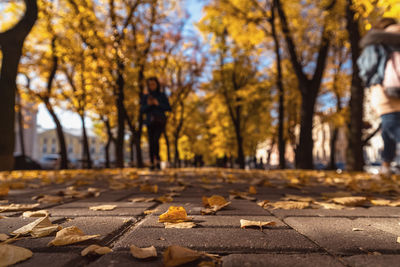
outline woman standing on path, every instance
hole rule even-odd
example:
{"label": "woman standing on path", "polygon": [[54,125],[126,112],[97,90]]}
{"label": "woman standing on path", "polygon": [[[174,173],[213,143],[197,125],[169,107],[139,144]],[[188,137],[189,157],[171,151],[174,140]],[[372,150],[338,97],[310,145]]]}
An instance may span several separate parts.
{"label": "woman standing on path", "polygon": [[160,84],[156,77],[151,77],[147,79],[147,86],[148,90],[143,95],[140,102],[141,106],[141,112],[146,114],[146,118],[145,123],[147,126],[149,147],[149,151],[151,164],[151,169],[160,169],[159,141],[161,134],[165,131],[166,119],[165,111],[172,111],[167,97],[165,93],[161,91]]}

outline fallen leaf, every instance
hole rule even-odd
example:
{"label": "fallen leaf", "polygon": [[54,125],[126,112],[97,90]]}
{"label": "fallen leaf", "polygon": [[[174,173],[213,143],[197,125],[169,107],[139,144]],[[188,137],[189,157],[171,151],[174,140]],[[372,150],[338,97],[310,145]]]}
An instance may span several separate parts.
{"label": "fallen leaf", "polygon": [[246,192],[239,192],[235,190],[232,190],[228,193],[230,193],[229,197],[230,199],[234,199],[238,198],[247,200],[251,201],[255,201],[256,199],[255,197],[251,197],[247,195],[250,193]]}
{"label": "fallen leaf", "polygon": [[11,211],[16,211],[29,210],[37,207],[41,204],[37,204],[37,203],[35,204],[16,204],[4,205],[0,205],[0,212]]}
{"label": "fallen leaf", "polygon": [[400,237],[397,238],[397,243],[400,243]]}
{"label": "fallen leaf", "polygon": [[390,200],[382,199],[374,199],[370,200],[371,204],[375,205],[376,206],[387,206],[391,204],[391,201]]}
{"label": "fallen leaf", "polygon": [[47,210],[40,210],[36,211],[27,211],[22,214],[22,217],[45,217],[49,216],[49,211]]}
{"label": "fallen leaf", "polygon": [[367,198],[365,197],[361,197],[353,196],[351,197],[343,197],[333,198],[332,201],[337,204],[340,204],[346,206],[360,206],[364,204],[367,200]]}
{"label": "fallen leaf", "polygon": [[52,224],[48,217],[41,217],[33,222],[26,225],[16,230],[11,233],[13,235],[24,235],[31,234],[31,236],[36,237],[43,237],[49,235],[54,232],[61,229],[61,226]]}
{"label": "fallen leaf", "polygon": [[12,245],[5,244],[1,244],[3,245],[0,245],[0,266],[8,266],[28,259],[32,257],[33,253],[28,249]]}
{"label": "fallen leaf", "polygon": [[43,195],[40,196],[36,198],[37,202],[42,203],[50,204],[54,204],[63,202],[64,198],[61,196]]}
{"label": "fallen leaf", "polygon": [[116,205],[98,205],[100,206],[95,206],[89,207],[90,210],[97,211],[109,211],[113,210],[118,206]]}
{"label": "fallen leaf", "polygon": [[276,225],[276,222],[270,221],[266,222],[258,221],[251,221],[243,219],[240,220],[241,228],[252,227],[258,227],[262,230],[263,227],[266,226],[272,226]]}
{"label": "fallen leaf", "polygon": [[157,202],[164,203],[168,203],[173,202],[173,198],[170,196],[165,195],[160,197],[159,197],[155,199]]}
{"label": "fallen leaf", "polygon": [[144,211],[144,214],[148,215],[154,213],[158,211],[158,209],[151,209],[153,210],[148,210]]}
{"label": "fallen leaf", "polygon": [[278,201],[273,203],[268,203],[267,206],[272,206],[274,210],[275,209],[283,209],[287,210],[292,209],[303,209],[311,207],[309,202],[291,201]]}
{"label": "fallen leaf", "polygon": [[89,254],[91,254],[104,255],[109,253],[113,251],[108,247],[102,247],[94,244],[87,247],[83,250],[81,252],[81,256],[85,256]]}
{"label": "fallen leaf", "polygon": [[144,184],[140,186],[140,191],[142,192],[157,193],[158,191],[158,185],[154,185]]}
{"label": "fallen leaf", "polygon": [[222,188],[222,185],[213,185],[203,184],[199,186],[201,186],[201,187],[207,190],[214,190],[220,188]]}
{"label": "fallen leaf", "polygon": [[131,245],[130,248],[131,253],[133,257],[140,259],[144,259],[153,257],[157,257],[157,252],[155,247],[153,246],[145,248],[140,248],[133,245]]}
{"label": "fallen leaf", "polygon": [[352,231],[364,231],[364,229],[358,228],[352,228]]}
{"label": "fallen leaf", "polygon": [[80,242],[95,238],[101,236],[99,235],[85,235],[80,229],[75,226],[71,226],[66,228],[65,228],[57,232],[55,239],[48,243],[48,246],[54,245],[55,246],[59,246],[71,244]]}
{"label": "fallen leaf", "polygon": [[0,219],[5,219],[9,217],[6,216],[0,216]]}
{"label": "fallen leaf", "polygon": [[186,186],[174,186],[176,187],[172,187],[166,188],[166,189],[171,192],[181,192],[185,190],[186,188]]}
{"label": "fallen leaf", "polygon": [[190,221],[191,219],[192,218],[188,217],[187,216],[186,210],[182,207],[169,206],[169,210],[159,216],[159,222],[166,222],[177,223],[181,222]]}
{"label": "fallen leaf", "polygon": [[316,202],[314,203],[320,206],[325,209],[332,210],[341,210],[345,208],[345,206],[332,203],[322,202]]}
{"label": "fallen leaf", "polygon": [[176,228],[177,229],[185,229],[192,228],[196,227],[196,224],[193,222],[184,222],[176,223],[164,222],[164,225],[166,229]]}
{"label": "fallen leaf", "polygon": [[322,196],[328,198],[346,197],[348,197],[352,196],[350,192],[342,191],[339,191],[335,192],[331,192],[321,193]]}
{"label": "fallen leaf", "polygon": [[165,267],[172,267],[177,266],[194,261],[201,257],[203,255],[202,254],[198,252],[184,247],[176,246],[170,246],[164,251],[163,256],[163,262]]}
{"label": "fallen leaf", "polygon": [[7,196],[9,192],[9,188],[10,189],[8,185],[7,184],[3,184],[1,185],[0,186],[0,196]]}
{"label": "fallen leaf", "polygon": [[257,194],[257,190],[256,190],[255,186],[250,186],[248,192],[250,194]]}
{"label": "fallen leaf", "polygon": [[1,233],[0,234],[0,241],[2,242],[10,238],[7,234]]}
{"label": "fallen leaf", "polygon": [[155,201],[155,198],[149,198],[142,197],[138,198],[133,198],[128,200],[135,203],[142,202],[151,202]]}
{"label": "fallen leaf", "polygon": [[284,198],[282,198],[282,200],[287,201],[292,201],[309,202],[313,202],[314,200],[313,198],[309,197],[307,197],[295,195],[286,194]]}
{"label": "fallen leaf", "polygon": [[396,200],[398,201],[394,201],[389,204],[389,206],[394,207],[400,207],[400,200]]}
{"label": "fallen leaf", "polygon": [[198,267],[214,267],[216,266],[214,262],[212,261],[204,261],[200,262],[197,266]]}
{"label": "fallen leaf", "polygon": [[270,201],[268,200],[264,200],[259,202],[258,201],[257,205],[263,208],[265,208]]}

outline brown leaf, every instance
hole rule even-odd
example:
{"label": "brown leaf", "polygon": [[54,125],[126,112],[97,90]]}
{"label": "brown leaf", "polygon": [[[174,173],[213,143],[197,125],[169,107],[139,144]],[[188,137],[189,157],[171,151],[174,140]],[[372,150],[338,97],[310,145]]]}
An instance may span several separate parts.
{"label": "brown leaf", "polygon": [[331,192],[321,193],[322,196],[328,198],[345,197],[350,197],[351,195],[351,193],[350,192],[342,191],[338,191],[336,192]]}
{"label": "brown leaf", "polygon": [[214,262],[212,261],[204,261],[200,262],[197,266],[198,267],[214,267],[216,266]]}
{"label": "brown leaf", "polygon": [[141,197],[137,198],[132,198],[128,200],[135,203],[142,202],[151,202],[155,201],[155,198],[150,198]]}
{"label": "brown leaf", "polygon": [[253,221],[242,219],[240,220],[241,228],[252,227],[258,227],[262,230],[263,227],[266,226],[272,226],[276,225],[276,222],[270,221],[266,222],[258,221]]}
{"label": "brown leaf", "polygon": [[332,201],[337,204],[340,204],[346,206],[362,206],[367,200],[367,198],[365,197],[351,196],[353,197],[343,197],[333,198]]}
{"label": "brown leaf", "polygon": [[287,210],[292,209],[303,209],[311,207],[309,202],[291,201],[277,201],[279,202],[269,203],[266,205],[274,207],[272,208],[274,209],[283,209]]}
{"label": "brown leaf", "polygon": [[202,199],[203,204],[205,207],[209,207],[210,208],[202,209],[201,212],[203,215],[214,214],[219,210],[229,205],[232,202],[225,201],[227,200],[223,197],[218,195],[214,195],[210,197],[207,197],[203,196]]}
{"label": "brown leaf", "polygon": [[309,197],[307,197],[295,195],[286,194],[284,198],[282,198],[282,200],[287,201],[292,201],[309,202],[313,202],[314,200],[313,198]]}
{"label": "brown leaf", "polygon": [[169,210],[159,216],[159,222],[168,222],[175,223],[189,221],[191,220],[191,218],[187,216],[186,210],[182,207],[169,206]]}
{"label": "brown leaf", "polygon": [[157,257],[157,252],[155,247],[153,246],[145,248],[140,248],[133,245],[131,245],[130,248],[131,253],[133,257],[140,259],[144,259],[153,257]]}
{"label": "brown leaf", "polygon": [[7,234],[1,233],[0,234],[0,242],[2,242],[10,238]]}
{"label": "brown leaf", "polygon": [[164,225],[166,229],[173,229],[171,228],[180,229],[184,229],[193,228],[197,226],[194,222],[186,222],[174,223],[164,222]]}
{"label": "brown leaf", "polygon": [[250,186],[248,192],[250,194],[257,194],[257,190],[256,190],[255,186]]}
{"label": "brown leaf", "polygon": [[22,217],[27,217],[25,218],[32,217],[48,217],[49,215],[49,211],[47,210],[39,210],[37,211],[27,211],[22,214]]}
{"label": "brown leaf", "polygon": [[37,203],[35,204],[16,204],[4,205],[0,205],[0,212],[11,211],[16,211],[29,210],[37,207],[41,204],[37,204]]}
{"label": "brown leaf", "polygon": [[140,186],[140,191],[142,192],[157,193],[158,191],[158,185],[154,185],[144,184]]}
{"label": "brown leaf", "polygon": [[61,196],[44,195],[37,197],[37,202],[42,203],[50,204],[54,204],[63,202],[64,198]]}
{"label": "brown leaf", "polygon": [[341,210],[345,208],[345,206],[332,203],[322,202],[316,202],[314,203],[320,206],[324,209],[333,210]]}
{"label": "brown leaf", "polygon": [[177,246],[170,246],[164,251],[163,256],[163,262],[165,267],[172,267],[177,266],[194,261],[201,257],[202,253],[183,247]]}
{"label": "brown leaf", "polygon": [[98,205],[100,206],[95,206],[89,207],[90,210],[97,211],[109,211],[113,210],[118,206],[116,205]]}
{"label": "brown leaf", "polygon": [[165,195],[160,197],[159,197],[155,199],[157,202],[164,203],[168,203],[173,202],[173,198],[170,196]]}
{"label": "brown leaf", "polygon": [[49,217],[41,217],[33,222],[26,225],[12,232],[11,234],[16,235],[24,235],[31,234],[31,236],[36,237],[41,237],[46,236],[56,231],[61,229],[61,226],[57,225],[53,225],[49,219]]}
{"label": "brown leaf", "polygon": [[153,210],[148,210],[144,211],[144,214],[148,215],[158,211],[157,209],[151,209]]}
{"label": "brown leaf", "polygon": [[255,201],[256,199],[255,197],[251,197],[247,195],[250,193],[246,192],[241,192],[234,190],[232,190],[229,192],[230,194],[229,198],[231,199],[235,199],[238,198],[247,200],[251,201]]}
{"label": "brown leaf", "polygon": [[0,186],[0,196],[7,196],[9,192],[9,188],[10,189],[8,185],[7,184],[3,184],[1,185]]}
{"label": "brown leaf", "polygon": [[109,253],[113,251],[108,247],[103,247],[96,245],[91,245],[85,248],[85,249],[81,251],[81,256],[85,256],[89,254],[91,254],[104,255]]}
{"label": "brown leaf", "polygon": [[257,205],[263,208],[265,208],[270,201],[268,200],[264,200],[259,202],[258,201]]}
{"label": "brown leaf", "polygon": [[49,242],[48,246],[54,245],[55,246],[59,246],[71,244],[80,242],[95,238],[101,236],[99,235],[85,235],[80,229],[75,226],[72,226],[65,228],[57,232],[55,239],[50,242]]}
{"label": "brown leaf", "polygon": [[0,266],[8,266],[28,259],[32,257],[33,253],[28,249],[12,245],[5,244],[1,244],[3,245],[0,245]]}

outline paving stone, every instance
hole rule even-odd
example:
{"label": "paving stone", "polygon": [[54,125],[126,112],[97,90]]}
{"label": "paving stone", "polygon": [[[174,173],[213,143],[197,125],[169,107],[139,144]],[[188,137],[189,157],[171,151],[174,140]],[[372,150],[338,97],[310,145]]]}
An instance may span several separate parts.
{"label": "paving stone", "polygon": [[[136,216],[140,215],[147,209],[153,206],[155,203],[143,203],[121,202],[73,202],[67,204],[61,205],[53,208],[48,211],[54,216],[66,216],[64,217],[73,216],[71,217],[78,216]],[[95,211],[88,209],[93,206],[106,205],[114,205],[118,206],[114,209],[109,211]]]}
{"label": "paving stone", "polygon": [[112,252],[101,257],[97,260],[91,263],[89,266],[93,267],[97,266],[120,267],[133,267],[131,266],[144,267],[163,266],[162,263],[162,257],[160,254],[157,258],[153,258],[144,260],[139,260],[134,258],[130,253],[126,252]]}
{"label": "paving stone", "polygon": [[[201,227],[210,228],[240,228],[240,219],[243,219],[255,221],[271,221],[276,222],[276,226],[271,226],[271,228],[288,228],[286,224],[279,220],[275,217],[269,216],[222,216],[218,215],[218,216],[213,215],[205,216],[198,216],[193,216],[193,221]],[[164,228],[163,223],[158,223],[158,216],[154,215],[149,215],[140,223],[140,227],[147,228]]]}
{"label": "paving stone", "polygon": [[287,210],[277,209],[268,209],[272,214],[280,218],[295,217],[304,217],[308,216],[317,217],[391,217],[400,218],[400,207],[372,207],[368,208],[357,207],[353,208],[346,208],[342,210],[329,210],[320,208],[318,209]]}
{"label": "paving stone", "polygon": [[63,266],[73,259],[79,256],[79,254],[77,253],[34,253],[32,257],[32,258],[29,259],[23,262],[17,264],[12,266],[26,267],[35,266]]}
{"label": "paving stone", "polygon": [[47,247],[47,245],[50,241],[54,239],[55,233],[51,236],[39,238],[24,238],[13,243],[18,246],[29,248],[35,251],[46,252],[54,250],[67,250],[73,248],[79,247],[81,248],[93,243],[98,244],[109,235],[113,233],[117,233],[125,223],[130,222],[134,222],[137,220],[135,218],[127,217],[80,217],[73,219],[69,220],[61,224],[62,227],[76,226],[80,229],[87,235],[100,235],[100,237],[90,240],[83,242],[60,247]]}
{"label": "paving stone", "polygon": [[381,267],[396,266],[400,266],[400,255],[354,255],[356,256],[345,257],[342,259],[346,262],[351,266],[358,267]]}
{"label": "paving stone", "polygon": [[266,266],[283,267],[298,267],[321,266],[334,267],[345,266],[339,261],[331,256],[322,254],[232,254],[222,258],[223,263],[222,266],[225,267],[234,267],[238,266],[247,267],[262,267]]}
{"label": "paving stone", "polygon": [[204,228],[182,229],[141,228],[139,227],[128,233],[118,242],[113,246],[118,250],[127,250],[131,244],[141,247],[147,247],[153,245],[158,248],[165,248],[171,245],[178,245],[202,251],[221,252],[262,252],[272,251],[277,252],[283,251],[290,252],[303,251],[310,252],[319,251],[318,247],[301,235],[292,230],[270,229],[262,231],[255,229],[226,229]]}
{"label": "paving stone", "polygon": [[[377,229],[360,220],[352,220],[348,218],[339,218],[291,217],[283,220],[299,232],[314,241],[321,246],[334,253],[348,255],[379,251],[399,251],[400,247],[400,244],[396,243],[397,236]],[[358,228],[363,230],[361,231],[353,231],[353,228]]]}
{"label": "paving stone", "polygon": [[[231,200],[231,204],[221,210],[217,212],[217,215],[230,216],[239,216],[248,215],[259,216],[266,215],[264,216],[272,215],[268,211],[264,209],[259,206],[254,202],[246,200],[239,200],[233,199],[235,200]],[[204,208],[200,199],[197,204],[190,202],[189,203],[182,201],[181,203],[178,198],[175,202],[167,203],[161,205],[157,207],[157,212],[153,213],[158,215],[167,211],[170,206],[183,206],[186,210],[189,215],[201,215],[201,210]]]}

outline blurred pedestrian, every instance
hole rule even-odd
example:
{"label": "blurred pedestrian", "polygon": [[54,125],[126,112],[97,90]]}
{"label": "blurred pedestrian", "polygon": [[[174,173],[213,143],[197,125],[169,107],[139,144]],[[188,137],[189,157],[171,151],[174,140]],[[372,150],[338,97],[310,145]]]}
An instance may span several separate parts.
{"label": "blurred pedestrian", "polygon": [[160,169],[159,141],[161,135],[165,129],[167,119],[165,113],[167,111],[172,111],[167,97],[165,93],[161,89],[160,83],[156,77],[151,77],[147,79],[147,91],[145,91],[141,99],[141,112],[146,115],[145,125],[146,123],[148,134],[149,150],[151,165],[151,169]]}
{"label": "blurred pedestrian", "polygon": [[396,155],[396,149],[397,145],[400,141],[400,25],[394,18],[381,18],[361,41],[360,45],[363,51],[357,63],[360,70],[360,76],[366,87],[370,87],[371,91],[372,105],[376,110],[381,119],[381,132],[384,144],[384,148],[382,154],[382,161],[381,174],[387,177],[391,175],[390,165]]}

